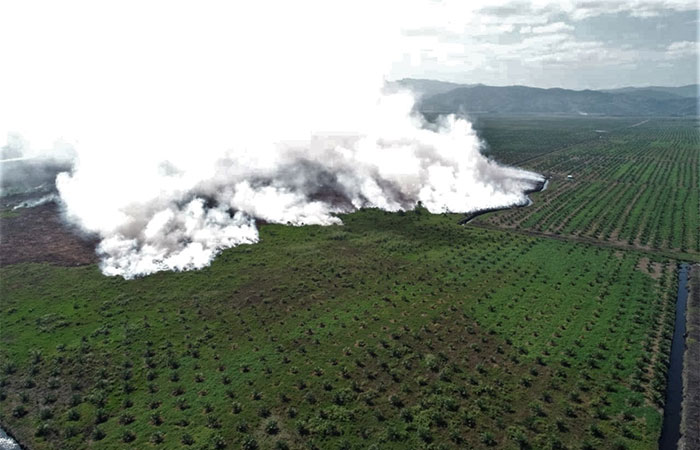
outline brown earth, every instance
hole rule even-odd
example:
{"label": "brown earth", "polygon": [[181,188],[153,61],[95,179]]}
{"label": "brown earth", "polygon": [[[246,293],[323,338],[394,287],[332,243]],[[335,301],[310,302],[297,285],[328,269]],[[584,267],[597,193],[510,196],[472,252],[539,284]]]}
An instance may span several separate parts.
{"label": "brown earth", "polygon": [[651,262],[650,258],[646,257],[641,257],[637,266],[637,269],[646,274],[649,275],[656,280],[660,279],[663,273],[663,264],[658,262]]}
{"label": "brown earth", "polygon": [[40,262],[66,266],[74,266],[92,264],[97,262],[95,251],[97,241],[94,237],[85,236],[76,229],[65,223],[61,218],[58,206],[52,202],[32,208],[22,208],[14,211],[4,210],[0,216],[0,266],[26,262]]}

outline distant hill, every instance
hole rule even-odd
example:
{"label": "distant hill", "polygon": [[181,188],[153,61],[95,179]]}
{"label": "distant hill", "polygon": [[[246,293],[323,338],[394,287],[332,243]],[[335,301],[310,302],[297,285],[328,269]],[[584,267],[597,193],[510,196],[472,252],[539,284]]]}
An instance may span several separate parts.
{"label": "distant hill", "polygon": [[438,94],[450,91],[457,88],[464,87],[470,87],[475,85],[468,85],[442,81],[425,79],[415,79],[408,78],[400,80],[387,82],[387,91],[392,92],[402,89],[408,89],[415,93],[418,97],[425,98]]}
{"label": "distant hill", "polygon": [[602,92],[616,93],[639,94],[651,96],[660,95],[669,95],[682,97],[693,98],[700,96],[700,85],[696,84],[692,84],[690,85],[675,87],[652,86],[644,87],[626,87],[617,89],[605,90]]}
{"label": "distant hill", "polygon": [[698,114],[698,98],[674,94],[673,90],[680,92],[690,92],[690,87],[668,88],[671,92],[658,88],[636,88],[607,91],[584,90],[579,91],[557,88],[545,89],[522,86],[508,86],[502,87],[478,85],[460,87],[423,97],[418,106],[421,111],[431,113],[458,113],[550,114],[610,115],[615,116],[685,116]]}

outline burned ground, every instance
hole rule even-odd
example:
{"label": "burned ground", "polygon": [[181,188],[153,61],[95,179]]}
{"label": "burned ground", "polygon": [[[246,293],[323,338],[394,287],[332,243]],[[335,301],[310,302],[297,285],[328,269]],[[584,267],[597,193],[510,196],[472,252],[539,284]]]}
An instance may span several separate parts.
{"label": "burned ground", "polygon": [[96,239],[86,236],[76,229],[67,224],[61,217],[58,206],[52,202],[34,207],[4,210],[0,216],[0,266],[26,262],[45,263],[66,266],[76,266],[97,263],[97,258],[95,253]]}

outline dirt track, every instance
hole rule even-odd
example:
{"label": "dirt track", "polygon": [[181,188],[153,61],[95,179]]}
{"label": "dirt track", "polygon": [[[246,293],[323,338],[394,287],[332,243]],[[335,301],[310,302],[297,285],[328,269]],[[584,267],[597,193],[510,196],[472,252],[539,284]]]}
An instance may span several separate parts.
{"label": "dirt track", "polygon": [[700,262],[700,255],[694,254],[675,252],[671,250],[653,249],[631,245],[620,242],[605,241],[589,237],[550,233],[518,228],[507,228],[485,223],[476,223],[472,222],[467,225],[485,229],[496,230],[506,232],[514,232],[520,234],[536,237],[549,238],[569,242],[575,242],[609,248],[616,248],[622,250],[629,250],[652,255],[660,255],[672,259],[694,263]]}
{"label": "dirt track", "polygon": [[92,264],[98,262],[95,252],[96,240],[82,235],[62,221],[57,206],[51,202],[37,207],[20,209],[10,212],[5,211],[0,220],[0,266],[4,266],[24,262],[44,262],[58,265],[73,266]]}

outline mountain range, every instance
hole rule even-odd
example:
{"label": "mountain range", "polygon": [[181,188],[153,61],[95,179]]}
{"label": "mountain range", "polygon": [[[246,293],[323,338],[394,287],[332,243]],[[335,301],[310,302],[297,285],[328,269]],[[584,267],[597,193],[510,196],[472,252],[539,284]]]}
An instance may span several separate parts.
{"label": "mountain range", "polygon": [[478,113],[501,114],[556,114],[579,115],[632,116],[689,116],[698,115],[699,105],[698,93],[700,88],[697,84],[678,87],[651,86],[647,87],[631,87],[603,90],[574,90],[558,88],[545,89],[523,86],[489,86],[481,84],[459,84],[434,80],[412,79],[403,79],[389,83],[388,90],[409,89],[417,94],[419,111],[427,113]]}

